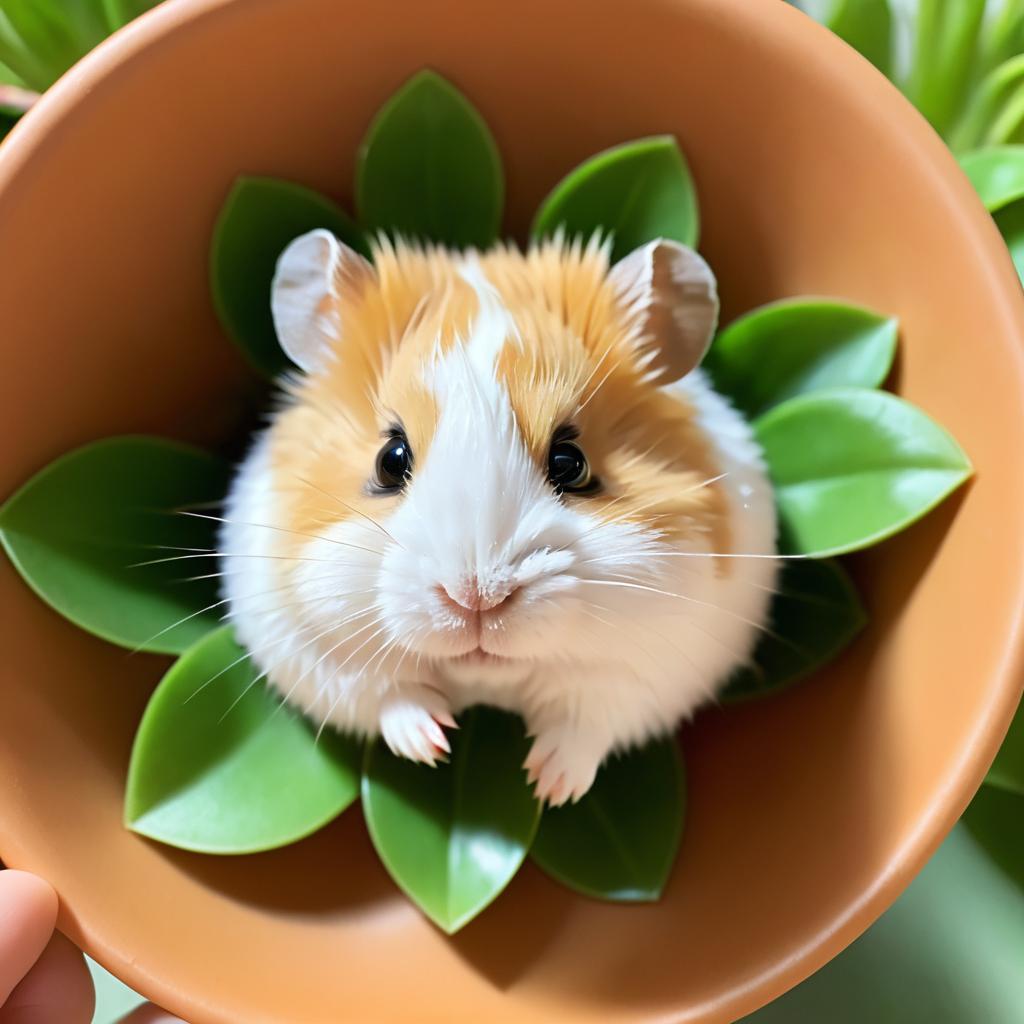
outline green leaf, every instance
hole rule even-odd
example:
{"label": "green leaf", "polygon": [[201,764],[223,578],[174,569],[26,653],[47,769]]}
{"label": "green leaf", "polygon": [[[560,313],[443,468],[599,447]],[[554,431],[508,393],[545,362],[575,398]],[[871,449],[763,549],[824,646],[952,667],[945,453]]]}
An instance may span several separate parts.
{"label": "green leaf", "polygon": [[960,158],[961,166],[990,212],[998,211],[1010,203],[1024,197],[1024,146],[1004,146],[987,148],[969,153]]}
{"label": "green leaf", "polygon": [[11,113],[0,107],[0,141],[6,136],[14,126],[18,119],[18,116]]}
{"label": "green leaf", "polygon": [[214,304],[224,328],[257,369],[271,377],[293,366],[278,344],[271,313],[271,285],[278,257],[293,239],[318,227],[332,231],[339,239],[365,255],[370,255],[365,239],[345,212],[317,192],[292,183],[268,178],[241,177],[235,183],[218,217],[213,236],[210,257],[210,282]]}
{"label": "green leaf", "polygon": [[452,750],[450,763],[431,768],[391,755],[381,741],[368,746],[362,788],[363,804],[370,835],[384,865],[401,889],[445,932],[454,933],[489,905],[511,880],[524,859],[536,831],[540,808],[529,787],[522,766],[529,746],[519,718],[487,707],[474,707],[462,716],[460,730],[450,735]]}
{"label": "green leaf", "polygon": [[902,530],[931,510],[970,476],[971,465],[953,438],[917,408],[887,392],[858,389],[836,389],[800,396],[773,408],[756,422],[755,429],[770,468],[780,514],[782,540],[789,551],[821,557],[869,547]]}
{"label": "green leaf", "polygon": [[155,6],[161,0],[103,0],[111,25],[115,28],[126,24]]}
{"label": "green leaf", "polygon": [[1006,243],[1019,276],[1024,283],[1024,198],[1008,205],[997,211],[994,215],[995,221]]}
{"label": "green leaf", "polygon": [[0,0],[0,59],[32,88],[43,91],[110,33],[102,0]]}
{"label": "green leaf", "polygon": [[981,82],[957,126],[951,134],[950,145],[956,151],[1024,142],[1024,54],[1008,60],[991,71]]}
{"label": "green leaf", "polygon": [[912,63],[905,91],[907,96],[941,134],[947,130],[962,106],[973,67],[976,45],[984,16],[985,0],[958,0],[954,3],[944,0],[918,0]]}
{"label": "green leaf", "polygon": [[164,676],[149,702],[135,738],[128,775],[125,806],[125,824],[136,832],[175,847],[206,853],[235,854],[258,852],[289,844],[313,833],[341,813],[358,796],[361,742],[326,729],[317,741],[311,724],[290,709],[281,709],[281,698],[269,691],[241,648],[234,642],[229,626],[212,632],[187,651]]}
{"label": "green leaf", "polygon": [[545,810],[531,853],[533,860],[557,881],[585,895],[613,901],[649,901],[658,899],[669,877],[680,842],[685,812],[685,786],[682,759],[677,739],[670,737],[610,758],[601,768],[593,786],[579,802]]}
{"label": "green leaf", "polygon": [[645,243],[657,238],[667,238],[696,248],[699,231],[699,213],[696,193],[689,169],[675,139],[669,136],[658,136],[627,143],[605,151],[589,159],[567,175],[541,204],[532,229],[535,239],[551,235],[562,227],[569,236],[589,237],[598,230],[613,233],[613,259],[617,260]]}
{"label": "green leaf", "polygon": [[888,0],[837,0],[826,22],[827,26],[837,35],[857,50],[885,75],[890,74],[892,59],[892,17]]}
{"label": "green leaf", "polygon": [[[1014,792],[1024,798],[1024,701],[1016,712],[1005,739],[985,780],[990,784]],[[1024,844],[1024,816],[1019,823]],[[1024,874],[1024,858],[1020,867]]]}
{"label": "green leaf", "polygon": [[733,322],[718,335],[705,363],[717,389],[731,398],[734,404],[749,417],[755,417],[781,401],[822,388],[848,387],[878,388],[889,373],[896,350],[899,322],[866,309],[831,300],[799,298],[764,306]]}
{"label": "green leaf", "polygon": [[10,85],[25,88],[25,82],[9,68],[0,62],[0,85]]}
{"label": "green leaf", "polygon": [[96,442],[66,454],[39,472],[0,508],[0,541],[23,578],[44,601],[82,629],[127,648],[178,654],[218,623],[215,579],[188,580],[189,576],[212,574],[217,568],[209,553],[215,549],[215,522],[178,512],[190,506],[207,506],[224,498],[231,468],[223,461],[197,449],[154,438],[122,437]]}
{"label": "green leaf", "polygon": [[771,608],[768,631],[763,634],[755,649],[751,665],[737,669],[720,697],[723,702],[768,694],[811,673],[834,660],[866,626],[867,617],[854,585],[840,565],[832,560],[790,560],[784,564]]}
{"label": "green leaf", "polygon": [[1016,788],[1011,789],[998,785],[983,785],[975,796],[961,819],[976,840],[999,867],[1024,892],[1024,795]]}
{"label": "green leaf", "polygon": [[[1024,997],[1024,973],[1021,969],[1021,953],[1024,948],[1024,894],[1002,873],[963,825],[958,825],[892,908],[857,941],[797,987],[743,1020],[741,1024],[1020,1024]],[[1021,821],[1022,806],[1012,820]],[[975,801],[986,796],[984,788]]]}
{"label": "green leaf", "polygon": [[976,74],[983,74],[1012,57],[1024,51],[1024,0],[990,0],[988,5],[991,15],[986,17],[976,60]]}
{"label": "green leaf", "polygon": [[500,153],[482,116],[453,85],[432,71],[422,71],[409,80],[379,111],[364,138],[357,166],[356,193],[360,220],[367,229],[397,233],[404,237],[462,248],[491,246],[497,239],[504,203],[504,180]]}

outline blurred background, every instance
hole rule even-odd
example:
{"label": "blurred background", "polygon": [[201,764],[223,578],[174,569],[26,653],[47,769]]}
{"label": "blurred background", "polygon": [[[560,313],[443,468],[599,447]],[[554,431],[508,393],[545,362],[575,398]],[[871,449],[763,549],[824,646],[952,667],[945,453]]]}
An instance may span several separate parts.
{"label": "blurred background", "polygon": [[[801,986],[745,1020],[747,1024],[1024,1024],[1024,712],[1019,712],[997,761],[964,817],[898,903],[858,941]],[[1024,276],[1024,0],[803,0],[794,4],[854,47],[905,94],[953,150],[1000,228],[1020,275]],[[106,37],[154,5],[146,0],[0,0],[0,139],[65,70]],[[111,1024],[143,1000],[93,963],[98,995],[95,1024]],[[780,4],[786,0],[749,0]]]}

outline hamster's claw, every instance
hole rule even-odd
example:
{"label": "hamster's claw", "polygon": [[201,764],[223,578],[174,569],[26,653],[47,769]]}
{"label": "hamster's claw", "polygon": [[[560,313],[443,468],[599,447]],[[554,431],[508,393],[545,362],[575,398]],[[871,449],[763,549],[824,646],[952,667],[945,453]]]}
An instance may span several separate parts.
{"label": "hamster's claw", "polygon": [[399,696],[386,701],[380,712],[380,733],[391,752],[397,756],[434,766],[437,762],[446,760],[451,751],[450,744],[441,726],[453,721],[450,711],[443,707],[427,708],[407,697]]}
{"label": "hamster's claw", "polygon": [[590,788],[605,752],[596,750],[575,733],[565,729],[542,732],[535,740],[524,765],[529,783],[536,783],[535,793],[538,799],[554,807],[560,806],[571,800],[576,803]]}

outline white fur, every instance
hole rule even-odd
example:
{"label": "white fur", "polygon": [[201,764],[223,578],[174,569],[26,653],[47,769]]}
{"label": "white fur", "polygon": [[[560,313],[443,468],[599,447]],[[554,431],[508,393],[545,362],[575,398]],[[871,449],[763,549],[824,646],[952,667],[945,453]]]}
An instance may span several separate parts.
{"label": "white fur", "polygon": [[[528,455],[494,363],[502,344],[515,344],[507,312],[467,266],[483,310],[466,345],[456,345],[428,371],[441,410],[436,434],[395,511],[378,526],[352,515],[303,543],[300,561],[277,558],[288,527],[277,508],[268,458],[271,431],[254,445],[233,486],[222,536],[226,588],[238,636],[273,686],[317,721],[383,738],[400,754],[430,763],[448,748],[441,726],[469,704],[487,702],[522,714],[535,741],[527,763],[541,796],[555,804],[584,794],[606,755],[672,729],[715,693],[733,669],[748,658],[767,610],[776,571],[774,501],[758,447],[740,416],[694,371],[665,390],[694,404],[715,452],[729,509],[734,553],[768,557],[730,559],[725,573],[702,538],[676,548],[649,527],[602,521],[588,512],[586,499],[567,501],[557,496]],[[479,601],[480,616],[458,608],[459,599]]]}

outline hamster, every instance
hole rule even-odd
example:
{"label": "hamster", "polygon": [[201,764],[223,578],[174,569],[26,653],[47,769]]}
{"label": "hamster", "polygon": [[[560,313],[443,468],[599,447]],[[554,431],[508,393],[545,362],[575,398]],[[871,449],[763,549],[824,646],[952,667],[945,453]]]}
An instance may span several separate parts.
{"label": "hamster", "polygon": [[508,246],[462,253],[379,239],[370,262],[323,230],[296,238],[278,260],[271,305],[281,345],[301,371],[284,378],[282,403],[240,467],[229,495],[221,539],[225,595],[239,640],[270,685],[319,725],[382,738],[396,755],[432,764],[450,750],[445,733],[463,708],[483,702],[521,714],[533,741],[525,766],[538,797],[554,806],[585,795],[605,757],[672,730],[747,660],[766,618],[777,568],[775,504],[760,451],[747,425],[697,369],[718,321],[715,278],[699,254],[673,241],[654,240],[611,266],[609,241],[550,239],[523,252]]}

